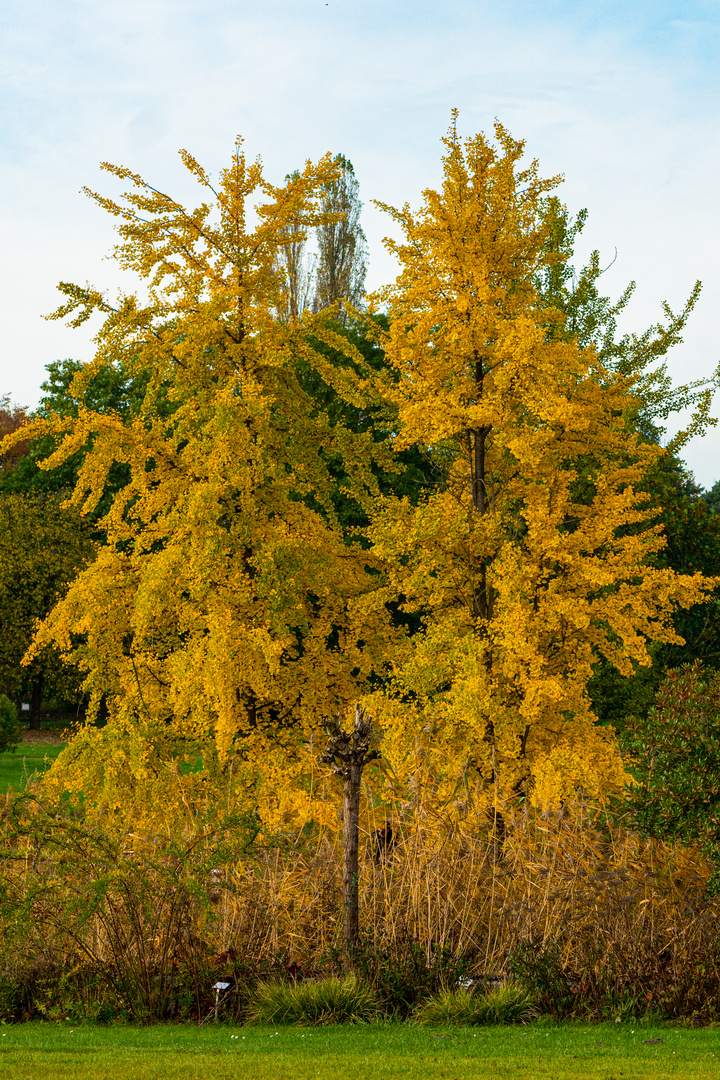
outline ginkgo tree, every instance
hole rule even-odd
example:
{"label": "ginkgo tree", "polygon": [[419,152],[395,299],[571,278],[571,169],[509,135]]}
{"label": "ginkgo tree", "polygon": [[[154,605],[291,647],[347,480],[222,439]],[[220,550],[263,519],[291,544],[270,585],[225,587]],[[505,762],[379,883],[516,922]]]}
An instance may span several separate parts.
{"label": "ginkgo tree", "polygon": [[374,298],[387,306],[390,328],[382,340],[389,372],[383,391],[398,410],[394,446],[444,447],[452,461],[446,483],[413,506],[408,500],[378,499],[370,532],[375,554],[385,560],[389,590],[405,612],[421,617],[421,629],[394,660],[394,687],[379,694],[373,708],[385,726],[385,748],[409,781],[432,763],[438,799],[472,786],[496,813],[517,795],[546,805],[581,789],[594,795],[621,790],[626,772],[612,732],[598,727],[587,690],[593,667],[601,657],[624,673],[649,662],[648,641],[677,641],[670,619],[675,608],[697,602],[709,585],[699,574],[679,576],[655,559],[664,539],[640,490],[644,476],[663,451],[637,435],[630,421],[638,412],[633,372],[616,372],[603,365],[593,347],[555,329],[565,316],[536,291],[551,262],[566,257],[549,243],[548,194],[560,180],[540,178],[537,162],[523,163],[524,145],[497,124],[495,144],[481,135],[461,141],[454,123],[445,139],[442,190],[426,190],[420,212],[387,207],[403,237],[386,243],[401,266],[397,279]]}
{"label": "ginkgo tree", "polygon": [[[119,806],[135,798],[173,807],[202,780],[221,774],[266,815],[290,813],[292,801],[303,798],[302,772],[312,757],[302,748],[323,719],[352,705],[378,667],[391,632],[383,611],[361,610],[364,596],[373,587],[373,557],[345,536],[336,519],[328,460],[340,460],[355,499],[367,504],[377,489],[371,465],[385,452],[369,436],[334,424],[302,387],[299,371],[314,370],[342,399],[359,406],[372,393],[361,354],[320,315],[286,316],[288,281],[277,253],[302,231],[328,221],[321,199],[341,167],[329,155],[275,187],[264,180],[259,162],[247,163],[240,145],[216,188],[193,157],[183,152],[184,163],[203,188],[207,201],[190,211],[122,167],[103,167],[131,187],[119,202],[91,192],[98,205],[120,218],[117,259],[137,275],[145,291],[110,302],[96,290],[63,284],[67,300],[54,315],[77,325],[96,313],[102,317],[94,360],[78,372],[72,388],[78,414],[35,421],[34,434],[52,433],[59,447],[43,464],[51,469],[84,447],[72,502],[90,513],[106,489],[109,472],[120,463],[127,478],[99,525],[108,538],[92,564],[80,574],[38,634],[35,648],[54,642],[84,669],[92,701],[107,700],[111,720],[102,730],[88,726],[75,740],[56,770],[64,787],[102,796],[103,806]],[[84,407],[83,383],[117,366],[144,391],[130,416]],[[177,768],[184,758],[194,765],[200,754],[204,769]]]}

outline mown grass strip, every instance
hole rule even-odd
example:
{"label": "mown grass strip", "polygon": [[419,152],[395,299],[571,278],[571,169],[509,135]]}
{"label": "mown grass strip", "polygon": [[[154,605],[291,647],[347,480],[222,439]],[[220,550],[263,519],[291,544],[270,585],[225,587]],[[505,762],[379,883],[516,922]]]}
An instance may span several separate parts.
{"label": "mown grass strip", "polygon": [[7,752],[0,754],[0,795],[11,789],[20,791],[24,789],[27,778],[35,772],[42,772],[55,760],[66,744],[62,742],[40,742],[34,743],[22,742],[14,752]]}
{"label": "mown grass strip", "polygon": [[370,1080],[485,1080],[490,1077],[535,1080],[715,1080],[720,1072],[720,1031],[707,1029],[643,1028],[627,1025],[535,1024],[525,1027],[423,1029],[402,1024],[339,1026],[311,1030],[292,1027],[198,1027],[162,1026],[146,1028],[55,1025],[32,1023],[0,1028],[0,1074],[4,1080],[99,1080],[111,1075],[114,1080],[147,1080],[161,1075],[165,1080],[235,1080]]}

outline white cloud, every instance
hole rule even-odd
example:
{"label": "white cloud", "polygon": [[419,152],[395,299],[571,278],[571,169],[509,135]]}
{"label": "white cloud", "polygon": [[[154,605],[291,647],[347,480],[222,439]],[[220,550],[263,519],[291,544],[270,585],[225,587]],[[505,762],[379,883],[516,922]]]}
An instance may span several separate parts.
{"label": "white cloud", "polygon": [[[338,0],[124,0],[120,2],[25,0],[23,5],[5,4],[0,74],[4,105],[0,122],[0,211],[4,248],[0,308],[3,326],[2,390],[29,404],[36,402],[45,364],[58,356],[90,356],[90,335],[41,320],[56,304],[55,282],[62,278],[112,286],[119,279],[116,265],[103,259],[113,241],[112,222],[77,192],[83,184],[108,190],[113,182],[96,168],[102,158],[126,164],[181,198],[195,195],[175,153],[186,146],[212,171],[226,164],[236,132],[244,133],[249,154],[262,153],[270,177],[277,179],[308,157],[340,149],[353,160],[365,199],[417,203],[421,189],[439,181],[441,141],[453,106],[459,106],[461,131],[488,130],[497,115],[540,161],[543,173],[565,172],[563,196],[571,207],[591,210],[584,250],[599,245],[609,262],[617,245],[618,259],[606,276],[608,291],[616,294],[631,277],[639,282],[628,324],[639,328],[658,317],[662,298],[679,307],[699,276],[706,289],[674,367],[680,378],[709,374],[717,364],[713,316],[720,300],[715,182],[718,174],[718,13],[712,3],[630,3],[509,2],[500,8],[487,2]],[[373,284],[388,278],[394,269],[380,242],[388,222],[368,206],[365,223],[371,246]],[[720,436],[691,449],[687,459],[706,485],[717,479]]]}

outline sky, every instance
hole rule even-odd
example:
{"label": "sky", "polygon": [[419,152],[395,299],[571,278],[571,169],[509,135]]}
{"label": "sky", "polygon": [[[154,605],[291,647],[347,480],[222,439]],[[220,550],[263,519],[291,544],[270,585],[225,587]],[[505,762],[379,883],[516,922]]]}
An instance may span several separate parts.
{"label": "sky", "polygon": [[[18,404],[35,407],[48,362],[69,356],[85,361],[93,355],[92,325],[75,330],[43,318],[60,303],[57,281],[89,282],[112,295],[123,281],[120,270],[108,256],[115,239],[112,219],[79,191],[83,185],[118,196],[118,182],[97,168],[102,160],[125,165],[176,198],[194,202],[198,194],[179,161],[177,150],[185,147],[213,174],[228,163],[235,137],[242,134],[249,157],[261,156],[269,179],[277,182],[309,158],[341,151],[352,161],[365,205],[363,221],[370,249],[369,287],[391,281],[397,269],[381,243],[392,227],[370,200],[418,206],[423,188],[440,183],[442,138],[457,107],[460,134],[491,133],[495,117],[526,144],[544,175],[564,174],[559,194],[573,212],[587,206],[590,216],[578,250],[580,262],[596,247],[608,269],[602,280],[605,293],[616,297],[630,280],[638,282],[635,295],[621,328],[640,332],[661,317],[661,300],[679,309],[699,277],[704,289],[682,344],[672,351],[669,368],[677,383],[711,376],[720,362],[713,322],[720,305],[720,215],[716,190],[720,167],[720,0],[623,0],[503,0],[254,0],[0,0],[0,233],[4,253],[0,265],[0,391]],[[720,478],[720,426],[686,446],[686,462],[705,488]]]}

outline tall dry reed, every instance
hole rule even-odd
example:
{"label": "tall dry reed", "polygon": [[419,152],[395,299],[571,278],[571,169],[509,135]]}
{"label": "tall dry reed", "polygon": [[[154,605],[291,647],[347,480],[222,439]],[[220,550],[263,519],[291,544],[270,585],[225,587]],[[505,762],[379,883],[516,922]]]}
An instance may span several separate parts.
{"label": "tall dry reed", "polygon": [[[712,868],[697,850],[638,836],[582,803],[553,814],[526,809],[505,817],[501,835],[476,820],[445,817],[423,810],[391,820],[392,842],[377,843],[378,822],[367,816],[360,882],[361,930],[364,940],[391,957],[409,941],[420,943],[429,964],[439,950],[466,958],[477,977],[501,977],[522,969],[529,977],[551,961],[566,993],[558,1011],[572,1011],[574,1001],[603,1002],[608,1013],[642,1008],[702,1012],[703,987],[719,986],[720,970],[717,931],[720,902],[705,893]],[[342,925],[340,905],[341,836],[326,832],[309,844],[305,839],[263,852],[229,871],[217,928],[219,946],[256,961],[263,956],[281,954],[302,970],[318,970],[339,945]]]}
{"label": "tall dry reed", "polygon": [[[720,954],[717,931],[720,903],[705,892],[712,868],[695,850],[638,837],[582,802],[554,814],[525,809],[506,814],[500,827],[468,811],[441,814],[417,803],[391,814],[373,815],[370,799],[364,817],[360,888],[362,949],[383,957],[384,965],[403,964],[409,942],[430,966],[438,955],[460,959],[476,978],[499,978],[515,972],[529,984],[545,1008],[558,1014],[629,1015],[644,1011],[714,1020],[720,991]],[[233,971],[238,980],[259,969],[308,974],[331,966],[342,941],[340,829],[271,838],[246,848],[207,832],[194,838],[109,837],[55,817],[4,838],[2,870],[3,955],[0,959],[0,980],[53,954],[55,965],[86,959],[132,1014],[141,998],[143,1018],[178,1015],[180,987],[198,1014],[205,1008],[212,970]]]}

